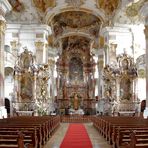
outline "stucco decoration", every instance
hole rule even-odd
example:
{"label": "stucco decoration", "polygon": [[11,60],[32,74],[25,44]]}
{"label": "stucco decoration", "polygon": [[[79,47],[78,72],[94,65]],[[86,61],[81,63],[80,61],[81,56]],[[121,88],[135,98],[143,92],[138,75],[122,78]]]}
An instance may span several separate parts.
{"label": "stucco decoration", "polygon": [[127,8],[126,11],[126,15],[129,17],[133,17],[137,16],[139,11],[144,4],[144,3],[148,1],[148,0],[139,0],[139,1],[135,3],[131,3]]}
{"label": "stucco decoration", "polygon": [[56,0],[33,0],[33,3],[36,5],[34,6],[40,10],[38,11],[45,12],[47,8],[52,8],[56,6]]}
{"label": "stucco decoration", "polygon": [[48,44],[51,48],[52,47],[54,46],[53,35],[49,35],[48,38]]}
{"label": "stucco decoration", "polygon": [[100,10],[100,8],[104,10],[104,12],[108,15],[112,15],[114,11],[118,8],[120,1],[121,0],[97,0],[97,6]]}
{"label": "stucco decoration", "polygon": [[66,4],[67,2],[69,6],[76,7],[76,8],[79,7],[84,4],[84,0],[65,0]]}
{"label": "stucco decoration", "polygon": [[138,71],[138,77],[141,78],[145,78],[146,76],[146,69],[145,71],[146,67],[146,63],[145,58],[146,60],[146,55],[144,54],[140,56],[136,59],[136,64]]}
{"label": "stucco decoration", "polygon": [[20,11],[24,10],[24,6],[22,2],[19,1],[21,0],[9,0],[10,5],[11,3],[12,9],[13,10],[17,12],[22,12]]}
{"label": "stucco decoration", "polygon": [[17,6],[17,4],[15,5],[13,9],[14,11],[9,12],[11,13],[6,14],[6,19],[8,23],[18,23],[22,24],[25,23],[23,24],[30,23],[38,23],[42,21],[41,17],[37,12],[35,7],[32,1],[30,0],[21,0],[20,2],[22,3],[18,4],[21,6]]}
{"label": "stucco decoration", "polygon": [[126,15],[130,17],[134,17],[137,16],[140,9],[144,4],[147,0],[139,0],[138,2],[130,4],[127,8],[126,11]]}

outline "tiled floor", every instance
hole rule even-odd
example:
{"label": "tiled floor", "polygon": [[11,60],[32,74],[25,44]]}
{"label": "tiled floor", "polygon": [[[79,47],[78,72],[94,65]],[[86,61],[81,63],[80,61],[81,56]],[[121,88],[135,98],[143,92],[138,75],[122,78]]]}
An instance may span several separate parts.
{"label": "tiled floor", "polygon": [[[99,135],[98,131],[93,127],[92,123],[88,123],[86,124],[85,125],[85,126],[87,130],[88,133],[93,145],[93,148],[111,148],[111,144],[110,146],[101,135]],[[50,139],[47,143],[44,148],[59,148],[60,144],[62,141],[67,130],[69,124],[65,123],[61,123],[60,127],[58,129],[55,133]]]}

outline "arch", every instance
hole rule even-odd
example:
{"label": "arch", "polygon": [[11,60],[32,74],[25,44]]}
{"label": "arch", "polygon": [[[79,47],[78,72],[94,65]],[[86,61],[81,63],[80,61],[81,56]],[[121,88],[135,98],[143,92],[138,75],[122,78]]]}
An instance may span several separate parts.
{"label": "arch", "polygon": [[54,42],[54,43],[58,43],[56,42],[60,39],[66,38],[64,37],[75,36],[79,36],[87,38],[91,40],[93,40],[94,36],[93,38],[91,35],[84,32],[78,31],[80,32],[77,31],[73,31],[75,32],[68,32],[60,36],[58,39],[58,36]]}
{"label": "arch", "polygon": [[[53,12],[49,11],[48,11],[45,19],[47,24],[49,25],[52,21],[53,18],[57,15],[61,13],[67,12],[70,11],[79,11],[88,13],[93,15],[100,19],[100,20],[102,23],[105,22],[105,17],[104,13],[100,11],[99,10],[98,8],[97,11],[92,10],[87,8],[80,8],[77,10],[71,7],[67,7],[67,5],[66,5],[61,8],[61,6],[59,7],[53,8]],[[58,10],[59,11],[56,10],[57,8]],[[98,10],[99,12],[99,13],[98,15]]]}

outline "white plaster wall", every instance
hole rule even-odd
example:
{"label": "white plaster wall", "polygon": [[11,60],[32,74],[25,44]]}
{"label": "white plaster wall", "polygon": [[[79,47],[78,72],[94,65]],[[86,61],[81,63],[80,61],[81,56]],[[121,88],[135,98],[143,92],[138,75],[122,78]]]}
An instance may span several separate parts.
{"label": "white plaster wall", "polygon": [[[19,53],[21,53],[23,51],[23,47],[27,47],[28,49],[29,50],[33,52],[34,54],[36,51],[35,44],[33,44],[37,41],[41,41],[45,43],[47,43],[48,35],[51,34],[51,29],[50,27],[46,25],[32,24],[28,25],[30,24],[25,25],[15,24],[8,24],[7,26],[5,39],[5,43],[6,45],[10,45],[11,47],[10,42],[13,41],[17,41],[20,45],[19,49]],[[36,34],[43,34],[43,37],[36,37]],[[18,35],[17,37],[13,37],[13,33],[14,34],[17,33]]]}

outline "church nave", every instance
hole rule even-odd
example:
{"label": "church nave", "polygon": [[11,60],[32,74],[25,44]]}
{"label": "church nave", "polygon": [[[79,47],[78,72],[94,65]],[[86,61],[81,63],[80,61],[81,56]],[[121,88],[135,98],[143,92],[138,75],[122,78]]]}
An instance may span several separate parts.
{"label": "church nave", "polygon": [[[94,127],[92,123],[84,123],[85,126],[88,134],[93,146],[93,148],[111,148],[111,144],[110,146],[105,140]],[[45,146],[43,147],[46,148],[60,148],[60,145],[65,135],[69,125],[69,123],[61,123],[59,127],[54,134],[49,140]],[[78,122],[77,124],[79,124]]]}

